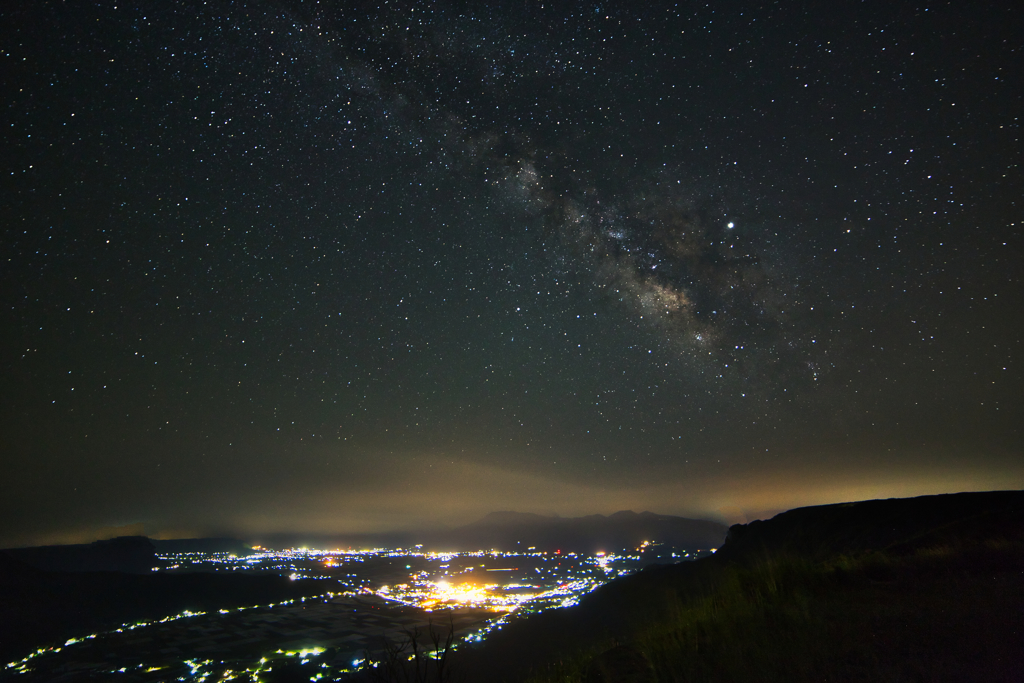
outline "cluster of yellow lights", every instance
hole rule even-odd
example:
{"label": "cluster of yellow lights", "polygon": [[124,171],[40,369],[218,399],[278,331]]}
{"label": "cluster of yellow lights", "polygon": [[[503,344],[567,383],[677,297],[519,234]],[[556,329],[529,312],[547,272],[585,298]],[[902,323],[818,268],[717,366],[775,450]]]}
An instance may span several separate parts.
{"label": "cluster of yellow lights", "polygon": [[469,584],[460,584],[452,585],[445,581],[435,583],[436,589],[436,603],[452,603],[466,605],[483,605],[495,596],[488,595],[488,588],[494,588],[493,586],[483,587],[474,586]]}
{"label": "cluster of yellow lights", "polygon": [[507,612],[513,610],[524,602],[537,596],[533,594],[507,594],[502,591],[502,586],[495,584],[481,586],[468,583],[451,583],[447,581],[423,582],[414,587],[403,585],[392,588],[384,585],[377,593],[380,597],[401,602],[427,610],[463,607],[473,607],[484,608],[499,612]]}

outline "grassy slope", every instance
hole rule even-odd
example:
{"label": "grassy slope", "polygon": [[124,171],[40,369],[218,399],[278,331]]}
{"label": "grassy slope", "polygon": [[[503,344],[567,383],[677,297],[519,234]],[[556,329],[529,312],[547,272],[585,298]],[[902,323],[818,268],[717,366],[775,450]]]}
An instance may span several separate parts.
{"label": "grassy slope", "polygon": [[[532,636],[529,621],[516,632],[498,638],[490,655],[469,663],[469,680],[478,680],[488,659],[496,671],[508,671],[507,679],[544,683],[584,681],[593,657],[621,643],[641,651],[652,664],[657,681],[1024,681],[1024,494],[1014,492],[864,503],[792,511],[768,522],[738,528],[718,557],[640,574],[610,585],[567,614],[538,621]],[[516,668],[511,653],[528,663]]]}
{"label": "grassy slope", "polygon": [[753,568],[723,567],[720,584],[699,599],[665,599],[658,608],[632,615],[636,619],[626,637],[608,638],[544,668],[528,679],[535,682],[582,681],[591,656],[622,642],[633,646],[652,662],[658,681],[813,681],[1024,680],[1024,547],[996,544],[985,548],[926,551],[896,560],[878,552],[859,559],[844,558],[833,564],[813,564],[796,558],[770,559]]}

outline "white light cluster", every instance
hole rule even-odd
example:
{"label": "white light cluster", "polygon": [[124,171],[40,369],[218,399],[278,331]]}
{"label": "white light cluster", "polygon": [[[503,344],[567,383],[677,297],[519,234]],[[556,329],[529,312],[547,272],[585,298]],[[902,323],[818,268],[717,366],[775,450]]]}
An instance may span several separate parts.
{"label": "white light cluster", "polygon": [[[568,552],[549,553],[530,548],[524,552],[481,550],[469,552],[423,551],[421,546],[411,549],[328,550],[300,548],[277,550],[255,548],[252,554],[241,558],[228,553],[179,553],[162,557],[177,567],[211,566],[217,570],[270,570],[297,579],[332,579],[349,583],[346,590],[267,604],[216,610],[213,614],[225,615],[246,609],[269,608],[343,596],[373,595],[380,599],[432,611],[442,609],[476,609],[496,612],[480,628],[459,638],[460,643],[476,643],[519,616],[577,604],[584,595],[614,578],[630,573],[644,552],[662,544],[645,541],[630,554],[600,553],[591,556]],[[45,654],[52,654],[102,635],[122,633],[208,613],[187,611],[160,619],[125,624],[113,630],[69,639],[63,644],[37,650],[21,660],[7,664],[5,668],[21,674],[31,671],[33,660]],[[385,558],[407,558],[405,582],[373,588],[373,575],[341,574],[345,564]],[[278,651],[243,672],[253,680],[276,658],[298,656],[303,664],[324,651],[321,647],[291,651]],[[224,665],[213,661],[185,660],[192,672],[191,680],[204,681],[214,673],[206,668]],[[324,663],[324,667],[340,672],[338,666]],[[681,556],[671,553],[672,558],[691,557],[691,551]],[[487,561],[499,559],[508,562],[501,565]],[[511,579],[504,583],[495,582],[499,577]],[[693,559],[707,551],[692,552]],[[358,668],[363,662],[355,660],[352,668]],[[121,668],[134,670],[145,665]]]}

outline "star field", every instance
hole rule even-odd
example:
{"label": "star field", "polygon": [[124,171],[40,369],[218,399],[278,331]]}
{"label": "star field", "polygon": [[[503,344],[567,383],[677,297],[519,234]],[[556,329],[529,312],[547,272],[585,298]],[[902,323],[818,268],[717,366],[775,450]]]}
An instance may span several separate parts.
{"label": "star field", "polygon": [[0,514],[5,544],[92,537],[114,527],[167,535],[290,529],[344,531],[456,522],[499,508],[577,514],[629,508],[740,519],[793,505],[865,497],[1024,486],[1021,452],[1021,212],[1022,18],[1013,3],[930,3],[891,7],[733,4],[216,2],[193,5],[40,2],[2,12],[2,237],[0,243],[0,447],[5,455]]}

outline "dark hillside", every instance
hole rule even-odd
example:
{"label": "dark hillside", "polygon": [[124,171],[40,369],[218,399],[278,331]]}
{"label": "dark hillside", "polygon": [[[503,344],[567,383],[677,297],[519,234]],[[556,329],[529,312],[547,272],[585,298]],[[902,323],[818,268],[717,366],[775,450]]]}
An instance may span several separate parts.
{"label": "dark hillside", "polygon": [[756,561],[764,552],[793,554],[810,559],[822,559],[839,554],[851,554],[874,550],[899,553],[939,544],[977,543],[989,538],[1024,539],[1024,491],[964,493],[901,499],[878,500],[794,509],[780,514],[768,521],[758,521],[731,527],[726,542],[716,555],[721,558],[744,562]]}
{"label": "dark hillside", "polygon": [[461,662],[470,680],[549,681],[611,681],[608,667],[634,667],[616,674],[637,681],[727,681],[1024,680],[1024,492],[993,492],[876,501],[796,509],[766,521],[733,527],[724,546],[711,558],[676,565],[655,567],[599,588],[574,608],[547,613],[507,627],[479,651],[465,653]]}
{"label": "dark hillside", "polygon": [[96,571],[112,571],[145,574],[158,564],[154,543],[148,538],[141,536],[127,536],[85,544],[44,546],[1,550],[0,554],[4,554],[37,569],[67,572]]}

